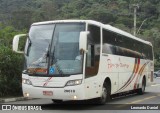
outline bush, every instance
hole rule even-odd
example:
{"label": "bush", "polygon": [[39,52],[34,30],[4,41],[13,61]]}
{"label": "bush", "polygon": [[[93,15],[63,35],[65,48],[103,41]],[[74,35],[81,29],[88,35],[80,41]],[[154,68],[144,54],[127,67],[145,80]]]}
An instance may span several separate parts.
{"label": "bush", "polygon": [[0,46],[0,97],[5,96],[17,96],[22,95],[21,81],[21,77],[23,64],[23,55],[20,55],[15,53],[9,48],[4,46]]}

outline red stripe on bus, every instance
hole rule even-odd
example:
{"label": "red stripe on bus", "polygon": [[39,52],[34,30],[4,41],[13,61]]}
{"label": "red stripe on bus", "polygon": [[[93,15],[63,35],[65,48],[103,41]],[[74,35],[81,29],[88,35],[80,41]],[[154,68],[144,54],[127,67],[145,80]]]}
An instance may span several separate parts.
{"label": "red stripe on bus", "polygon": [[133,70],[131,75],[127,82],[118,90],[116,92],[120,91],[120,90],[124,89],[124,88],[129,82],[132,78],[133,77],[137,67],[137,61],[139,60],[135,59],[135,62]]}
{"label": "red stripe on bus", "polygon": [[47,85],[49,81],[50,80],[54,77],[49,77],[46,81],[43,86],[47,86]]}
{"label": "red stripe on bus", "polygon": [[134,85],[134,89],[138,88],[138,83],[137,85],[138,79],[139,81],[141,77],[144,70],[146,66],[149,62],[148,62],[144,64],[139,71],[137,78]]}
{"label": "red stripe on bus", "polygon": [[129,84],[133,81],[136,76],[140,66],[140,59],[138,59],[138,64],[136,70],[136,72],[135,72],[133,77],[130,81],[130,83],[129,81],[125,88],[123,88],[123,90],[127,87],[128,87]]}

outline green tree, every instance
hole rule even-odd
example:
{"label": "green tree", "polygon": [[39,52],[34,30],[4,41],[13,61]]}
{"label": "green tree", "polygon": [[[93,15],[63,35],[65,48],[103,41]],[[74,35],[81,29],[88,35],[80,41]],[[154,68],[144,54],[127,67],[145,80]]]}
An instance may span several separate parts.
{"label": "green tree", "polygon": [[0,97],[5,96],[15,96],[22,95],[21,84],[21,72],[23,65],[23,56],[22,56],[18,54],[13,53],[13,51],[7,47],[3,46],[0,46]]}

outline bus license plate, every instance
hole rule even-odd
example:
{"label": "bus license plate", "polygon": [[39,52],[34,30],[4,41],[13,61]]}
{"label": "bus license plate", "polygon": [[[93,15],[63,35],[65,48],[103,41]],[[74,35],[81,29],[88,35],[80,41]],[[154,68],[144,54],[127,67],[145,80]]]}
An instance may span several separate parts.
{"label": "bus license plate", "polygon": [[48,96],[53,96],[53,92],[51,91],[43,91],[43,95]]}

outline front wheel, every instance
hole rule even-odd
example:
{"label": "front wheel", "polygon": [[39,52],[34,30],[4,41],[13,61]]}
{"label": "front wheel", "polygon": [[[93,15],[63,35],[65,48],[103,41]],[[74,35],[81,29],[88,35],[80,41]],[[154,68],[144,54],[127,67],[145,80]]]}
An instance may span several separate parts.
{"label": "front wheel", "polygon": [[100,98],[99,96],[97,103],[98,101],[98,104],[104,104],[108,101],[110,100],[110,86],[105,83],[104,84],[102,89],[102,93]]}

